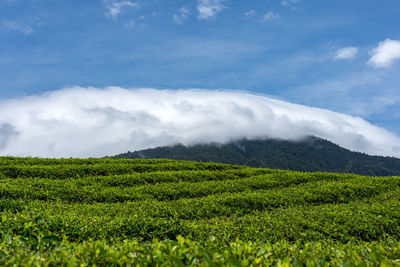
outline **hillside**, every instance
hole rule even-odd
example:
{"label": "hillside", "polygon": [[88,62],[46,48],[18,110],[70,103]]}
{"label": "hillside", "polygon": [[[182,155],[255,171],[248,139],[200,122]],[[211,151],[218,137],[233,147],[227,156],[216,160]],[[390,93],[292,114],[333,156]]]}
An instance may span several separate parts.
{"label": "hillside", "polygon": [[6,266],[55,266],[98,265],[183,266],[187,265],[200,266],[246,266],[295,265],[370,266],[395,265],[400,259],[400,177],[370,177],[351,174],[307,173],[211,163],[204,163],[163,159],[150,160],[146,159],[49,159],[0,157],[0,262]]}
{"label": "hillside", "polygon": [[364,175],[381,176],[400,175],[400,159],[390,157],[372,156],[361,153],[349,151],[331,142],[315,137],[309,137],[300,141],[291,141],[271,139],[265,140],[242,140],[225,144],[201,144],[187,147],[182,145],[178,145],[167,147],[160,147],[117,155],[118,158],[164,158],[184,160],[191,160],[205,162],[209,161],[223,163],[245,165],[254,167],[275,168],[279,169],[314,172],[316,171],[325,172],[352,173]]}

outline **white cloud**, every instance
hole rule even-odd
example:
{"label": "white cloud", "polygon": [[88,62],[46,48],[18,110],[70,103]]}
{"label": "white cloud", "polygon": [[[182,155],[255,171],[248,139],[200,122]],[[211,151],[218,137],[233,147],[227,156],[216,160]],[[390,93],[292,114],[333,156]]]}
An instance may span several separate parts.
{"label": "white cloud", "polygon": [[279,14],[274,13],[270,11],[266,13],[263,17],[261,21],[261,23],[262,23],[272,20],[278,19],[280,18]]}
{"label": "white cloud", "polygon": [[128,29],[129,29],[136,25],[135,21],[133,20],[131,20],[129,21],[125,23],[124,22],[124,27]]}
{"label": "white cloud", "polygon": [[338,49],[335,53],[334,59],[337,60],[345,60],[343,59],[349,60],[353,59],[357,54],[359,50],[359,48],[355,47],[343,47],[345,48]]}
{"label": "white cloud", "polygon": [[222,11],[224,7],[222,3],[224,1],[222,0],[198,0],[198,4],[197,8],[199,13],[198,18],[202,20],[206,20],[214,18],[216,15]]}
{"label": "white cloud", "polygon": [[20,32],[25,35],[28,35],[33,33],[34,31],[32,27],[30,25],[14,21],[8,20],[4,20],[3,23],[4,26],[11,30]]}
{"label": "white cloud", "polygon": [[377,68],[383,68],[391,66],[394,62],[396,60],[400,59],[400,40],[395,40],[387,39],[379,43],[378,47],[374,49],[371,51],[371,55],[372,55],[368,63],[369,64]]}
{"label": "white cloud", "polygon": [[225,142],[242,138],[254,139],[267,137],[295,140],[308,135],[313,135],[325,138],[349,149],[374,154],[400,156],[400,138],[381,128],[373,125],[362,119],[326,110],[297,105],[263,96],[242,92],[199,90],[166,90],[140,89],[128,90],[116,87],[102,89],[74,87],[41,95],[3,101],[0,106],[0,154],[5,155],[59,157],[81,157],[109,155],[157,146],[181,143],[188,145],[203,142]]}
{"label": "white cloud", "polygon": [[181,7],[178,11],[178,12],[173,15],[173,20],[178,24],[182,24],[184,20],[186,20],[188,17],[190,13],[188,9],[184,7]]}
{"label": "white cloud", "polygon": [[247,12],[245,14],[246,17],[252,17],[256,15],[258,13],[254,10],[251,10]]}
{"label": "white cloud", "polygon": [[113,2],[106,4],[107,12],[106,14],[114,19],[116,19],[120,13],[121,14],[124,10],[124,8],[132,7],[133,8],[138,8],[139,6],[137,3],[129,1],[121,1],[117,2]]}
{"label": "white cloud", "polygon": [[298,4],[302,1],[300,0],[282,0],[281,3],[282,6],[292,8],[290,9],[295,10],[297,9],[296,6]]}

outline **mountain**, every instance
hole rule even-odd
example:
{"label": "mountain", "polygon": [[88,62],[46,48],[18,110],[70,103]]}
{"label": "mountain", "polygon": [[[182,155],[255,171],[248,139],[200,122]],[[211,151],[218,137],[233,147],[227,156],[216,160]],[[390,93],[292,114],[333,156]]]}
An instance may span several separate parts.
{"label": "mountain", "polygon": [[400,159],[391,157],[371,156],[363,153],[355,152],[345,149],[329,141],[319,138],[311,136],[299,141],[278,140],[274,139],[258,140],[241,140],[224,144],[201,144],[190,146],[179,145],[160,147],[121,154],[114,157],[121,158],[162,158],[199,161],[206,162],[216,162],[268,168],[314,172],[328,172],[351,173],[374,176],[400,176]]}

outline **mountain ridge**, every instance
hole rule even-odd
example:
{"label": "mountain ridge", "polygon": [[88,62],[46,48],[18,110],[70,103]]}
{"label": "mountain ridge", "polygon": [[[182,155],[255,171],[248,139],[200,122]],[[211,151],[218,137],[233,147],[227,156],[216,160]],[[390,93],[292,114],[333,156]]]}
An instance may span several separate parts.
{"label": "mountain ridge", "polygon": [[243,139],[223,144],[218,143],[200,144],[189,146],[185,146],[181,144],[159,147],[120,154],[115,156],[118,158],[165,158],[183,160],[191,160],[203,162],[208,162],[208,161],[257,167],[302,171],[313,172],[328,172],[351,173],[374,176],[400,176],[400,159],[392,157],[373,156],[358,152],[354,152],[344,148],[327,140],[313,136],[309,136],[303,139],[294,141],[279,139],[265,139],[253,140]]}

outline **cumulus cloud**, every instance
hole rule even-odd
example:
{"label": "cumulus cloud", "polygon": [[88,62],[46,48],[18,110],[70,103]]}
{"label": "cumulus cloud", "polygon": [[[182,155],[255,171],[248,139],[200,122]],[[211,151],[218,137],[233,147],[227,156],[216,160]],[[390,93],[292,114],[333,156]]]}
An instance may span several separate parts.
{"label": "cumulus cloud", "polygon": [[354,58],[357,54],[359,50],[359,48],[355,47],[343,47],[345,48],[338,49],[335,53],[334,59],[337,60],[350,60]]}
{"label": "cumulus cloud", "polygon": [[197,8],[199,13],[198,18],[202,20],[206,20],[214,18],[216,15],[222,11],[224,7],[222,2],[224,1],[222,0],[198,0],[198,4]]}
{"label": "cumulus cloud", "polygon": [[270,11],[266,13],[261,20],[261,24],[262,23],[272,20],[278,19],[280,18],[279,14],[274,13]]}
{"label": "cumulus cloud", "polygon": [[102,89],[74,87],[35,96],[3,101],[0,105],[0,155],[59,157],[80,157],[112,155],[123,152],[179,143],[187,145],[211,142],[226,142],[238,139],[277,138],[295,140],[309,135],[313,135],[325,138],[349,149],[374,154],[400,156],[400,138],[381,128],[373,125],[363,119],[329,111],[290,103],[268,97],[242,92],[199,90],[172,90],[134,89],[130,90],[114,87]]}
{"label": "cumulus cloud", "polygon": [[394,62],[396,60],[400,59],[400,40],[395,40],[387,39],[379,43],[378,47],[377,47],[371,51],[371,57],[367,64],[369,64],[377,68],[383,68],[391,66]]}
{"label": "cumulus cloud", "polygon": [[188,18],[189,14],[190,13],[188,9],[184,7],[181,7],[178,11],[178,12],[173,15],[173,19],[177,24],[181,24]]}
{"label": "cumulus cloud", "polygon": [[114,19],[115,19],[119,16],[118,15],[122,13],[125,7],[126,8],[131,7],[138,8],[139,6],[137,3],[129,1],[120,1],[118,2],[113,2],[109,3],[106,5],[107,9],[107,13],[106,14]]}

